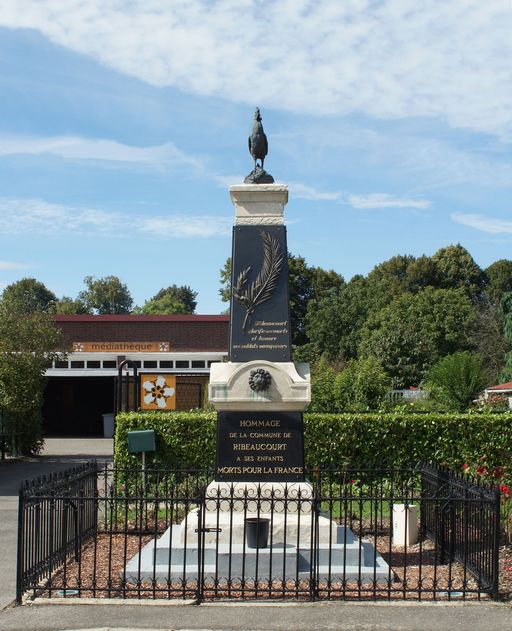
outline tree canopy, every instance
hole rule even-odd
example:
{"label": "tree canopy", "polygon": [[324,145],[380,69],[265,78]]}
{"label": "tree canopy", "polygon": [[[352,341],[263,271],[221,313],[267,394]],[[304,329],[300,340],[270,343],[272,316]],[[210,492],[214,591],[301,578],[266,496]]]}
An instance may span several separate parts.
{"label": "tree canopy", "polygon": [[90,314],[91,310],[82,300],[78,299],[73,299],[67,296],[64,296],[56,302],[55,308],[55,312],[58,314],[70,315],[75,314]]}
{"label": "tree canopy", "polygon": [[21,447],[24,452],[38,451],[41,437],[41,411],[45,382],[45,371],[58,356],[57,349],[60,338],[60,331],[54,326],[51,314],[41,310],[30,313],[19,313],[18,306],[9,301],[1,301],[0,306],[0,408],[3,412],[4,422],[8,431],[21,432]]}
{"label": "tree canopy", "polygon": [[417,386],[433,364],[446,355],[466,351],[478,351],[483,359],[489,379],[512,375],[512,352],[512,314],[512,298],[507,298],[512,266],[511,261],[498,261],[483,271],[465,248],[458,244],[441,248],[432,256],[397,255],[375,266],[367,276],[356,275],[348,282],[319,297],[310,299],[307,310],[305,332],[306,341],[302,350],[296,350],[296,357],[325,358],[332,362],[345,362],[366,357],[375,357],[391,377],[395,387]]}
{"label": "tree canopy", "polygon": [[135,309],[135,313],[153,315],[190,314],[189,310],[185,305],[170,294],[164,294],[161,298],[157,299],[154,298],[145,302],[143,306]]}
{"label": "tree canopy", "polygon": [[2,302],[9,305],[9,310],[21,314],[27,314],[52,311],[57,301],[57,296],[41,282],[33,278],[24,278],[9,285],[3,290],[2,297]]}
{"label": "tree canopy", "polygon": [[125,314],[130,313],[133,304],[133,300],[126,284],[123,284],[117,276],[110,275],[97,279],[91,275],[84,278],[86,289],[78,293],[78,298],[85,306],[88,312],[93,312],[97,314]]}
{"label": "tree canopy", "polygon": [[432,260],[437,268],[438,286],[442,288],[462,288],[466,291],[468,295],[475,298],[481,296],[486,284],[486,278],[485,274],[476,263],[468,251],[459,244],[448,246],[439,250],[432,256]]}
{"label": "tree canopy", "polygon": [[163,288],[156,293],[153,297],[148,300],[142,308],[144,313],[157,313],[170,314],[175,313],[194,314],[197,304],[197,292],[193,291],[190,287],[185,285],[181,286],[174,284],[168,287]]}
{"label": "tree canopy", "polygon": [[484,272],[488,280],[486,291],[490,299],[499,305],[504,294],[508,292],[512,292],[512,260],[500,259],[486,268]]}

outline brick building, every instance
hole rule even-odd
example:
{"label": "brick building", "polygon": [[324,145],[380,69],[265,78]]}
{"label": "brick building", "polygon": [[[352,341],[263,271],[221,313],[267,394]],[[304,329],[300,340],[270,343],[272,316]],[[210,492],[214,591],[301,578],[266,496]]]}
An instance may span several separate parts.
{"label": "brick building", "polygon": [[114,398],[119,364],[126,359],[134,360],[141,375],[141,383],[158,375],[169,379],[174,387],[173,406],[177,409],[189,409],[202,406],[205,398],[211,362],[221,361],[227,356],[229,317],[221,315],[183,315],[161,316],[133,315],[57,315],[54,322],[62,331],[62,350],[67,352],[67,358],[56,362],[47,372],[48,382],[43,410],[44,428],[47,435],[100,435],[102,431],[102,414],[114,411]]}

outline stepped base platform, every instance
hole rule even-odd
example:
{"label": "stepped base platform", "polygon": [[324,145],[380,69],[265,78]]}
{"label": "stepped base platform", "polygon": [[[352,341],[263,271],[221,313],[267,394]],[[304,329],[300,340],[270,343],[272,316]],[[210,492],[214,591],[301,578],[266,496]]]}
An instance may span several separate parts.
{"label": "stepped base platform", "polygon": [[[299,541],[298,546],[291,541],[285,544],[274,540],[272,547],[256,549],[247,547],[244,543],[221,543],[216,540],[204,544],[203,578],[207,581],[238,580],[302,580],[311,578],[315,555],[317,556],[317,570],[315,574],[317,579],[372,582],[385,587],[393,578],[393,572],[371,543],[358,540],[351,531],[341,526],[336,526],[336,537],[329,543],[319,543],[315,549],[304,541]],[[184,543],[181,524],[168,529],[159,539],[150,542],[126,566],[123,577],[129,584],[147,581],[168,582],[183,580],[198,580],[200,575],[199,566],[200,551],[197,537]]]}

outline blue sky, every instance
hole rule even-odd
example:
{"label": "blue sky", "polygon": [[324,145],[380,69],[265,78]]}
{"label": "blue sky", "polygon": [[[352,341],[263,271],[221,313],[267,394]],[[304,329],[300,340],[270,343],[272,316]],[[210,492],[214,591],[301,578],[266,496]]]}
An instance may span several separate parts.
{"label": "blue sky", "polygon": [[2,0],[0,10],[0,288],[24,276],[35,276],[59,295],[77,295],[85,275],[118,275],[129,287],[137,305],[170,283],[188,284],[198,292],[198,313],[217,313],[225,308],[218,297],[219,271],[230,252],[233,212],[228,185],[240,183],[253,166],[246,146],[255,106],[260,106],[271,151],[264,165],[277,181],[290,185],[290,199],[286,211],[289,251],[305,256],[309,264],[335,269],[347,279],[396,254],[430,255],[447,244],[461,242],[483,268],[499,258],[512,258],[512,2],[508,0],[426,0],[422,3],[399,0],[176,1],[152,0]]}

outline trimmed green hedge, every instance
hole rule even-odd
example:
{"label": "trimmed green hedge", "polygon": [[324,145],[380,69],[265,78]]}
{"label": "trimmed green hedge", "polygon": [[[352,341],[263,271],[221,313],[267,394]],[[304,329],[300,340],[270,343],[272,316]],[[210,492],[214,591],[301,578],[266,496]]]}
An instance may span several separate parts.
{"label": "trimmed green hedge", "polygon": [[[346,465],[357,467],[378,467],[425,461],[435,461],[459,470],[465,462],[475,466],[484,459],[489,471],[496,466],[506,466],[508,478],[512,461],[512,413],[492,414],[473,413],[464,414],[359,413],[330,414],[326,413],[304,414],[306,466],[339,467]],[[157,464],[180,468],[202,468],[215,465],[215,436],[216,416],[214,412],[133,412],[117,415],[115,459],[118,466],[140,463],[138,456],[127,453],[127,431],[141,429],[154,429],[156,436],[156,452],[153,458]]]}

